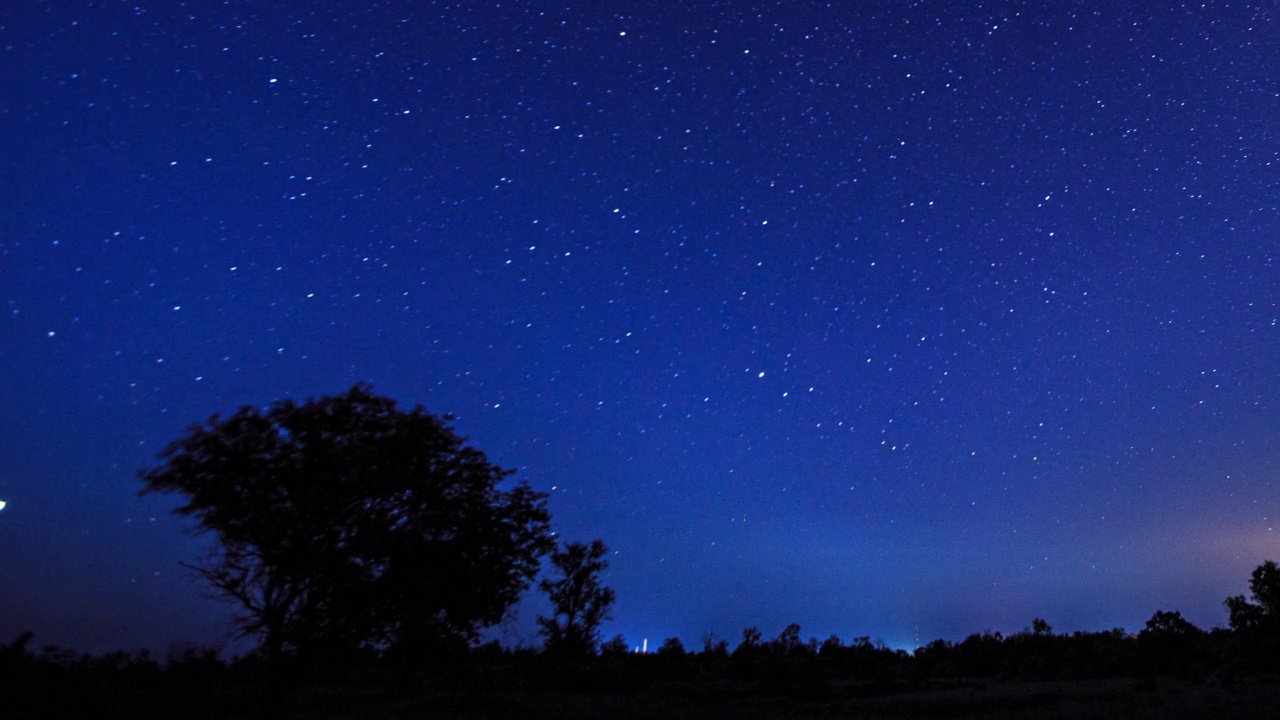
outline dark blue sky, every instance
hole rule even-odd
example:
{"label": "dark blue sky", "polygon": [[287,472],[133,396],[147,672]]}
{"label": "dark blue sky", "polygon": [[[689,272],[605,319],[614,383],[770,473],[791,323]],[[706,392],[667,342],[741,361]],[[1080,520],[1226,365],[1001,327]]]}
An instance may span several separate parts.
{"label": "dark blue sky", "polygon": [[[986,629],[1015,631],[1044,616],[1058,630],[1138,629],[1156,609],[1177,610],[1202,627],[1225,623],[1222,598],[1244,591],[1251,568],[1280,554],[1280,261],[1280,39],[1269,3],[925,2],[473,3],[21,2],[0,9],[0,493],[0,641],[29,628],[42,640],[94,651],[224,637],[228,613],[177,565],[202,549],[170,513],[174,498],[138,497],[135,473],[190,424],[243,405],[340,392],[363,380],[405,404],[451,414],[473,444],[551,497],[554,525],[565,538],[606,540],[618,602],[606,635],[694,642],[707,630],[734,642],[749,624],[772,636],[794,621],[805,635],[869,635],[899,645]],[[507,637],[534,644],[531,605]]]}

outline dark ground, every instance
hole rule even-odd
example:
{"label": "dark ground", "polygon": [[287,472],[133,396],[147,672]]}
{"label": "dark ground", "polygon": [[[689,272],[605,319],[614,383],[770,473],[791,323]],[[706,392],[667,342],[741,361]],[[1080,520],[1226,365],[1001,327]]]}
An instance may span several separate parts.
{"label": "dark ground", "polygon": [[[1165,679],[1112,679],[1056,681],[935,681],[921,687],[865,682],[828,684],[818,697],[794,697],[762,691],[757,683],[664,681],[641,688],[591,689],[499,683],[480,678],[426,682],[410,692],[378,684],[306,685],[282,704],[277,717],[318,719],[485,718],[739,718],[743,720],[786,718],[1275,718],[1280,707],[1280,684],[1255,682],[1227,685],[1211,680],[1199,684]],[[140,718],[251,718],[256,714],[256,689],[240,683],[185,683],[165,679],[121,681],[81,683],[66,687],[44,686],[9,687],[4,691],[5,718],[57,718],[114,716]]]}

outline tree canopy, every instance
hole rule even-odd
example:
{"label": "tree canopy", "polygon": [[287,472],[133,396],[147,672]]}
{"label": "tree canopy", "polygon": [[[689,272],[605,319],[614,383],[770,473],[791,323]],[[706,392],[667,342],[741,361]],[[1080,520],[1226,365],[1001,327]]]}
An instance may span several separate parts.
{"label": "tree canopy", "polygon": [[343,394],[298,402],[281,399],[264,410],[247,406],[227,418],[216,416],[190,429],[160,454],[161,465],[138,472],[146,493],[163,492],[186,496],[176,513],[196,519],[195,531],[216,535],[217,546],[203,562],[190,566],[209,583],[214,594],[238,604],[240,631],[260,637],[269,656],[365,646],[417,654],[431,646],[472,643],[482,628],[497,623],[537,574],[540,558],[554,548],[544,496],[525,485],[504,482],[514,472],[497,467],[455,433],[448,421],[417,407],[407,411],[361,384]]}

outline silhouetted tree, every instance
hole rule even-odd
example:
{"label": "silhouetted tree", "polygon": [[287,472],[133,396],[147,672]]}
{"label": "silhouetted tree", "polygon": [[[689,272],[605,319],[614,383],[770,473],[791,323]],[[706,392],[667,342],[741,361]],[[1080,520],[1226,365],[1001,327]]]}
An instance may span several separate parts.
{"label": "silhouetted tree", "polygon": [[771,649],[776,653],[782,655],[792,655],[800,653],[804,647],[800,634],[801,628],[799,624],[791,623],[785,628],[775,640],[770,643]]}
{"label": "silhouetted tree", "polygon": [[1205,633],[1181,616],[1180,612],[1156,611],[1138,634],[1139,660],[1145,670],[1182,676],[1188,676],[1199,671],[1204,672],[1209,665],[1204,641]]}
{"label": "silhouetted tree", "polygon": [[751,653],[761,646],[762,632],[758,627],[752,626],[743,630],[741,644],[735,649],[735,653]]}
{"label": "silhouetted tree", "polygon": [[30,631],[25,631],[8,644],[0,644],[0,685],[6,681],[13,682],[19,677],[21,673],[26,671],[32,663],[33,656],[28,647],[35,634]]}
{"label": "silhouetted tree", "polygon": [[729,655],[728,642],[720,638],[713,632],[709,631],[702,634],[701,638],[703,646],[702,653],[706,658],[717,657],[723,658]]}
{"label": "silhouetted tree", "polygon": [[1144,629],[1139,633],[1139,637],[1154,636],[1180,636],[1197,635],[1202,632],[1195,625],[1183,618],[1178,611],[1167,612],[1163,611],[1156,611],[1146,623]]}
{"label": "silhouetted tree", "polygon": [[622,634],[618,634],[609,640],[603,643],[600,647],[600,651],[602,655],[608,655],[612,656],[623,655],[629,652],[629,648]]}
{"label": "silhouetted tree", "polygon": [[205,562],[190,567],[210,584],[214,594],[241,606],[237,620],[242,634],[260,637],[270,666],[286,655],[313,656],[323,650],[372,646],[392,649],[405,658],[418,658],[424,646],[473,643],[480,629],[498,622],[536,575],[540,557],[553,548],[544,496],[521,483],[505,490],[499,487],[512,472],[490,464],[482,452],[467,446],[448,423],[419,407],[406,411],[362,384],[342,394],[305,401],[279,400],[264,410],[246,406],[228,418],[216,416],[190,430],[161,453],[162,465],[139,473],[144,493],[163,492],[183,495],[187,501],[174,512],[196,519],[195,531],[215,534],[219,543]]}
{"label": "silhouetted tree", "polygon": [[0,645],[0,658],[7,660],[11,660],[16,662],[29,657],[30,653],[28,647],[35,634],[31,631],[24,631],[10,643],[6,645]]}
{"label": "silhouetted tree", "polygon": [[710,654],[717,640],[717,635],[711,631],[704,631],[700,637],[701,642],[703,647],[702,652],[705,654]]}
{"label": "silhouetted tree", "polygon": [[226,666],[220,658],[218,649],[185,642],[175,642],[170,646],[165,667],[166,673],[171,676],[182,675],[207,680],[220,674],[226,670]]}
{"label": "silhouetted tree", "polygon": [[845,649],[843,643],[837,634],[832,634],[826,639],[822,641],[819,647],[819,653],[825,656],[834,656],[838,655]]}
{"label": "silhouetted tree", "polygon": [[1266,561],[1252,572],[1249,584],[1251,597],[1247,599],[1242,595],[1228,597],[1224,602],[1229,612],[1229,624],[1237,637],[1236,655],[1246,668],[1268,671],[1280,671],[1280,569],[1274,561]]}
{"label": "silhouetted tree", "polygon": [[1280,622],[1280,569],[1274,561],[1266,561],[1252,572],[1249,584],[1251,595],[1248,600],[1242,595],[1227,598],[1224,602],[1229,612],[1229,623],[1232,629],[1237,631]]}
{"label": "silhouetted tree", "polygon": [[588,544],[573,542],[552,553],[551,560],[560,577],[544,579],[539,584],[540,589],[548,594],[555,612],[551,617],[539,616],[537,620],[548,651],[556,654],[577,655],[594,653],[599,642],[599,629],[602,622],[609,617],[609,611],[615,599],[615,591],[601,584],[600,575],[608,566],[608,561],[604,559],[607,549],[603,541],[595,540]]}
{"label": "silhouetted tree", "polygon": [[685,656],[686,652],[685,648],[681,640],[677,637],[669,637],[664,640],[656,653],[661,657],[673,657],[677,658]]}

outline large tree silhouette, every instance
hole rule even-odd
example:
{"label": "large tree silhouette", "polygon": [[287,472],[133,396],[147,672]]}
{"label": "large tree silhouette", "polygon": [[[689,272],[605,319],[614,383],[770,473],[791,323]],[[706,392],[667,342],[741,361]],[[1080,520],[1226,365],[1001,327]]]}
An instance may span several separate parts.
{"label": "large tree silhouette", "polygon": [[406,411],[362,384],[342,394],[297,402],[281,400],[264,410],[246,406],[226,419],[216,416],[190,429],[162,453],[160,466],[139,472],[145,492],[177,493],[187,499],[175,512],[196,519],[195,531],[214,534],[218,544],[204,561],[191,567],[210,584],[214,594],[238,604],[241,633],[260,637],[269,662],[290,654],[312,658],[329,650],[368,647],[395,651],[412,662],[427,648],[473,642],[480,629],[498,622],[536,575],[540,557],[554,548],[544,496],[522,483],[504,489],[504,481],[512,472],[489,463],[483,453],[466,445],[447,422],[418,407]]}

